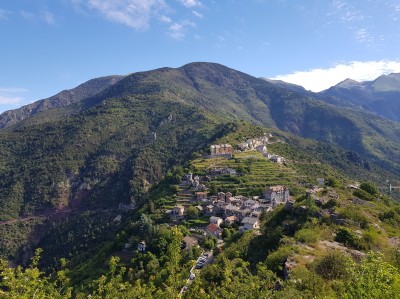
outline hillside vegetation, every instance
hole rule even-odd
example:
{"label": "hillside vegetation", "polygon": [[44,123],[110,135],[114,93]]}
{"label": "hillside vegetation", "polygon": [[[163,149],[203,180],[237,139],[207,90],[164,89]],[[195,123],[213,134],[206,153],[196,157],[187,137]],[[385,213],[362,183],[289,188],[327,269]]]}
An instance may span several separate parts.
{"label": "hillside vegetation", "polygon": [[[248,298],[396,298],[400,286],[399,267],[400,207],[393,199],[399,198],[398,192],[387,195],[387,181],[400,182],[400,126],[396,123],[357,111],[332,106],[308,96],[274,86],[267,82],[217,64],[194,63],[175,69],[167,68],[129,75],[113,83],[86,89],[81,85],[81,95],[56,107],[57,100],[49,100],[47,108],[37,113],[27,114],[0,131],[0,298],[31,298],[37,296],[56,298],[175,298],[242,298],[244,293]],[[196,197],[196,191],[183,178],[190,172],[201,178],[204,191],[216,197],[220,191],[240,195],[260,197],[265,189],[274,185],[283,185],[290,189],[291,200],[288,206],[280,205],[271,212],[259,211],[260,228],[240,234],[237,223],[223,229],[223,244],[214,237],[203,235],[211,217],[202,208],[207,205]],[[238,143],[270,133],[267,152],[283,156],[283,164],[272,162],[256,150],[239,151]],[[211,144],[231,144],[235,150],[232,157],[209,157]],[[194,270],[201,252],[207,252],[208,264]],[[214,168],[231,168],[232,174],[209,174]],[[192,237],[199,246],[182,246],[183,237]],[[184,207],[184,214],[174,218],[170,212],[179,205]],[[137,250],[142,241],[148,246],[144,253]]]}

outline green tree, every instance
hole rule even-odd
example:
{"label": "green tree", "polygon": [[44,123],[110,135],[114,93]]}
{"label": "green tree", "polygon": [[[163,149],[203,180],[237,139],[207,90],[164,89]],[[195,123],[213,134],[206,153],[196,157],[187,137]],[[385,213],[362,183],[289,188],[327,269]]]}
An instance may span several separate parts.
{"label": "green tree", "polygon": [[330,177],[326,179],[325,184],[327,186],[329,186],[335,188],[339,186],[339,182],[336,178]]}
{"label": "green tree", "polygon": [[[19,266],[15,268],[8,267],[7,262],[0,259],[0,298],[26,299],[37,298],[49,298],[62,299],[71,298],[72,292],[72,288],[66,286],[69,282],[66,269],[58,272],[54,280],[51,279],[37,268],[40,257],[41,250],[37,250],[29,268],[25,269]],[[61,265],[65,265],[64,260]]]}
{"label": "green tree", "polygon": [[371,195],[375,195],[378,194],[378,190],[377,188],[372,182],[368,181],[369,182],[364,182],[360,184],[360,189],[361,189],[367,192]]}
{"label": "green tree", "polygon": [[189,206],[187,209],[187,214],[188,218],[193,219],[194,219],[198,218],[199,214],[199,210],[195,207],[193,206]]}
{"label": "green tree", "polygon": [[341,298],[361,298],[381,298],[386,299],[399,298],[400,290],[400,273],[395,267],[384,261],[384,256],[379,253],[370,252],[367,256],[360,264],[349,264],[348,268],[350,272],[349,279],[345,280],[344,286],[339,292]]}

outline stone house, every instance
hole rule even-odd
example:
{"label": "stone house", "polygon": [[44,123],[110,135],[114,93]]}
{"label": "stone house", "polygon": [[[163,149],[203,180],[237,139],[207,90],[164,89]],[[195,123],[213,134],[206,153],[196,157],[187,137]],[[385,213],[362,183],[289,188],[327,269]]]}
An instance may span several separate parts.
{"label": "stone house", "polygon": [[171,212],[171,215],[174,216],[182,217],[184,215],[185,207],[182,205],[178,205],[174,207]]}
{"label": "stone house", "polygon": [[211,145],[210,148],[210,152],[211,156],[219,156],[228,155],[232,155],[233,151],[233,147],[229,144],[222,144],[220,145]]}
{"label": "stone house", "polygon": [[276,185],[278,186],[273,186],[266,189],[263,193],[265,199],[269,201],[273,205],[285,203],[289,198],[290,193],[288,188],[283,187],[285,186]]}
{"label": "stone house", "polygon": [[226,217],[224,221],[225,225],[230,226],[239,220],[237,218],[236,216],[229,216],[227,217]]}
{"label": "stone house", "polygon": [[219,217],[213,216],[211,216],[210,219],[210,223],[217,225],[218,227],[223,223],[223,219]]}
{"label": "stone house", "polygon": [[196,194],[196,200],[202,200],[207,198],[207,192],[198,192],[194,193]]}
{"label": "stone house", "polygon": [[219,239],[220,239],[223,231],[223,229],[222,229],[216,225],[212,223],[206,227],[206,235],[213,236]]}
{"label": "stone house", "polygon": [[260,223],[258,218],[254,217],[245,217],[241,222],[242,226],[239,229],[240,232],[249,231],[249,230],[258,229],[260,228]]}

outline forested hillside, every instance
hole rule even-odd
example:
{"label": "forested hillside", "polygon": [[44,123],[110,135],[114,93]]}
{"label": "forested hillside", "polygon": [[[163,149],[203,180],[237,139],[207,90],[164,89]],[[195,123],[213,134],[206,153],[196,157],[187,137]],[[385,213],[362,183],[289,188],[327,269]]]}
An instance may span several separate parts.
{"label": "forested hillside", "polygon": [[[332,106],[316,99],[285,89],[217,64],[193,63],[176,69],[166,68],[134,74],[98,85],[81,86],[79,95],[57,106],[58,99],[49,100],[47,108],[24,116],[0,131],[0,252],[1,262],[0,297],[30,298],[36,294],[52,297],[99,298],[240,298],[244,294],[251,298],[288,297],[323,297],[356,298],[357,287],[373,279],[378,283],[366,287],[365,298],[394,296],[399,289],[398,254],[400,231],[398,192],[388,193],[388,183],[400,183],[400,125],[366,113]],[[206,231],[212,217],[228,218],[225,209],[231,199],[239,206],[228,208],[244,216],[212,228],[214,232],[220,231],[219,240]],[[290,197],[276,205],[264,198],[269,187],[290,189]],[[210,145],[229,145],[232,150],[228,155],[212,156]],[[249,217],[255,227],[246,232],[244,219]],[[43,252],[31,259],[36,248],[42,248]],[[7,262],[29,268],[10,268]],[[264,140],[256,146],[250,140]],[[333,264],[341,267],[327,272]],[[221,194],[231,194],[221,201]],[[352,280],[356,275],[361,281]]]}

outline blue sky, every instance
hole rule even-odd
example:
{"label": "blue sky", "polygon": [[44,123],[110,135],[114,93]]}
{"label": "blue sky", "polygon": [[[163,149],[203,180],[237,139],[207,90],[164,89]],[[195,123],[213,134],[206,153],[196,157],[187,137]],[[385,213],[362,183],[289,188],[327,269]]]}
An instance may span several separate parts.
{"label": "blue sky", "polygon": [[185,0],[0,0],[0,112],[51,96],[64,89],[72,88],[92,78],[115,74],[125,74],[167,66],[178,67],[193,61],[217,62],[257,77],[277,78],[302,85],[314,91],[322,90],[349,77],[356,80],[370,80],[384,73],[400,72],[400,2],[393,0],[307,0],[303,1],[287,0],[239,0],[235,1]]}

